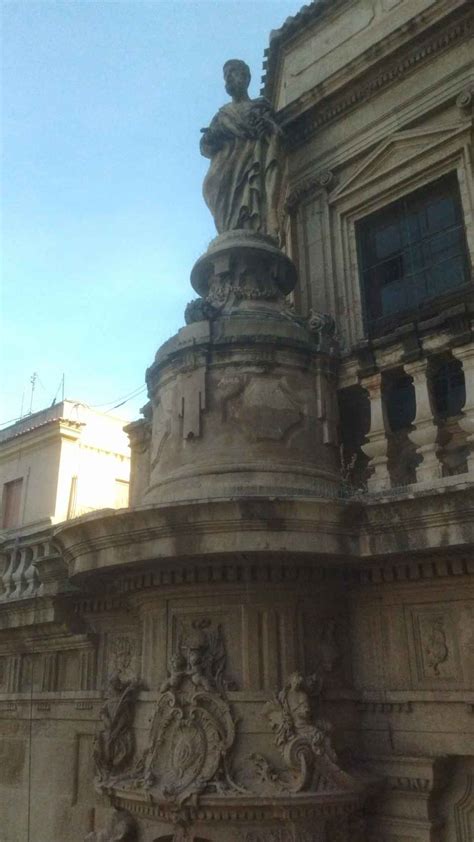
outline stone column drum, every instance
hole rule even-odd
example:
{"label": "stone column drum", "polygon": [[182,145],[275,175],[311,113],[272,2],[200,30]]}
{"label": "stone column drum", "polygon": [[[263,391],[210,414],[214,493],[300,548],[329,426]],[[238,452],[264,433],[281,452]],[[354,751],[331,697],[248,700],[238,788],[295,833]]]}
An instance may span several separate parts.
{"label": "stone column drum", "polygon": [[260,496],[335,496],[339,482],[338,453],[333,443],[325,438],[323,421],[334,393],[334,340],[324,324],[312,332],[304,322],[293,315],[284,297],[293,290],[297,278],[294,266],[269,237],[236,230],[217,237],[192,271],[191,282],[202,298],[188,307],[187,318],[192,322],[160,348],[146,376],[151,400],[152,428],[149,485],[143,503],[232,497],[250,494]]}

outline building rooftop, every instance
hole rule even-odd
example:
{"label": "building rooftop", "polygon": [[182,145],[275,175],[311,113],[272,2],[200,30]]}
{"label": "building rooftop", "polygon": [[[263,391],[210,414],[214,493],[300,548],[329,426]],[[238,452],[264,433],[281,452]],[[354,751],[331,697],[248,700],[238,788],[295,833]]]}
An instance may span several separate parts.
{"label": "building rooftop", "polygon": [[269,46],[264,52],[262,83],[261,93],[270,98],[273,92],[274,74],[278,49],[282,43],[291,37],[316,19],[328,8],[335,5],[335,0],[313,0],[313,2],[305,5],[294,15],[287,18],[281,27],[270,32]]}
{"label": "building rooftop", "polygon": [[79,427],[85,425],[92,416],[101,417],[107,421],[119,423],[123,426],[126,422],[121,418],[100,412],[79,401],[66,399],[45,409],[29,414],[0,431],[0,444],[43,427],[56,421],[68,422]]}

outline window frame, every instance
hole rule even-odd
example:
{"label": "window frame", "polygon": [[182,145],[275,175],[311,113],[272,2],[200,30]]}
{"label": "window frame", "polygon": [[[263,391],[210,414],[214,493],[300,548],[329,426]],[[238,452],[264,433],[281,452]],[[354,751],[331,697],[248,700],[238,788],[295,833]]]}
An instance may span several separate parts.
{"label": "window frame", "polygon": [[[464,298],[469,291],[474,291],[470,262],[464,210],[458,174],[456,169],[453,168],[439,176],[404,192],[399,196],[354,221],[354,234],[356,243],[358,276],[361,298],[361,309],[365,336],[376,337],[400,325],[426,318],[446,306]],[[401,218],[405,216],[407,209],[406,204],[408,200],[418,203],[417,194],[430,194],[438,183],[447,182],[452,180],[454,190],[445,190],[444,195],[449,195],[455,199],[459,222],[462,249],[461,254],[466,281],[441,293],[430,296],[411,307],[407,307],[378,318],[373,316],[370,310],[370,296],[372,291],[370,285],[366,280],[367,273],[377,265],[382,264],[364,265],[363,225],[371,218],[378,214],[382,215],[393,206],[395,215],[397,206],[403,206]],[[423,243],[426,237],[413,243],[413,249]],[[410,275],[405,275],[404,280],[407,286],[410,282]],[[430,271],[424,267],[423,272]]]}
{"label": "window frame", "polygon": [[[24,476],[16,477],[3,483],[1,507],[1,530],[7,530],[19,528],[22,524],[22,516],[24,488]],[[8,524],[5,523],[7,511],[7,505],[8,489],[16,485],[19,486],[18,506],[17,515],[14,523]]]}
{"label": "window frame", "polygon": [[[355,228],[356,222],[410,193],[451,172],[456,171],[460,194],[471,274],[474,266],[474,182],[471,159],[471,123],[463,121],[437,128],[420,126],[412,129],[401,129],[390,134],[373,146],[370,154],[366,148],[360,164],[328,193],[329,220],[326,235],[330,239],[332,262],[328,281],[334,288],[334,310],[345,348],[350,349],[368,340],[368,333],[358,266]],[[438,314],[444,308],[459,301],[463,302],[473,293],[464,291],[436,301],[427,317]],[[408,324],[410,320],[408,316],[403,321]]]}

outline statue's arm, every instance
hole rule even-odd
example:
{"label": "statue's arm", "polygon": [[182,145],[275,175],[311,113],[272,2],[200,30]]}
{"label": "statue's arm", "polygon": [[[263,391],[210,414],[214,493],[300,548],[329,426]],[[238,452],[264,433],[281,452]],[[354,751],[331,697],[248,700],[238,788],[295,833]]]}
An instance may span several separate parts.
{"label": "statue's arm", "polygon": [[273,110],[269,101],[265,97],[260,97],[255,101],[259,108],[259,115],[256,120],[256,127],[259,136],[270,135],[281,135],[283,134],[282,130],[277,121]]}
{"label": "statue's arm", "polygon": [[227,138],[227,134],[221,125],[218,113],[212,120],[209,127],[202,129],[202,136],[200,142],[200,148],[201,154],[205,157],[210,158],[218,151],[222,148]]}

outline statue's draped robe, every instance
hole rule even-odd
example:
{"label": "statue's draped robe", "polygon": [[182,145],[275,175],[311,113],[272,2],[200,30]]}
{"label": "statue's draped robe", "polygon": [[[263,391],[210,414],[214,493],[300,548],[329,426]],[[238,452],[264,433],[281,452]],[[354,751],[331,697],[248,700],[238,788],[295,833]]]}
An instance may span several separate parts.
{"label": "statue's draped robe", "polygon": [[132,727],[133,717],[133,698],[134,688],[128,683],[125,688],[118,694],[108,699],[101,712],[103,723],[103,729],[96,738],[95,757],[98,769],[109,774],[121,770],[133,754],[134,742]]}
{"label": "statue's draped robe", "polygon": [[[236,103],[232,102],[222,107],[210,123],[210,137],[208,142],[205,133],[201,141],[201,151],[204,156],[211,158],[211,163],[203,185],[204,198],[212,214],[219,233],[236,229],[245,229],[277,237],[278,233],[277,207],[281,176],[280,132],[273,120],[268,100],[261,98]],[[262,115],[269,121],[264,134],[259,136],[255,123]],[[214,131],[219,132],[219,143],[214,144],[211,138]]]}

